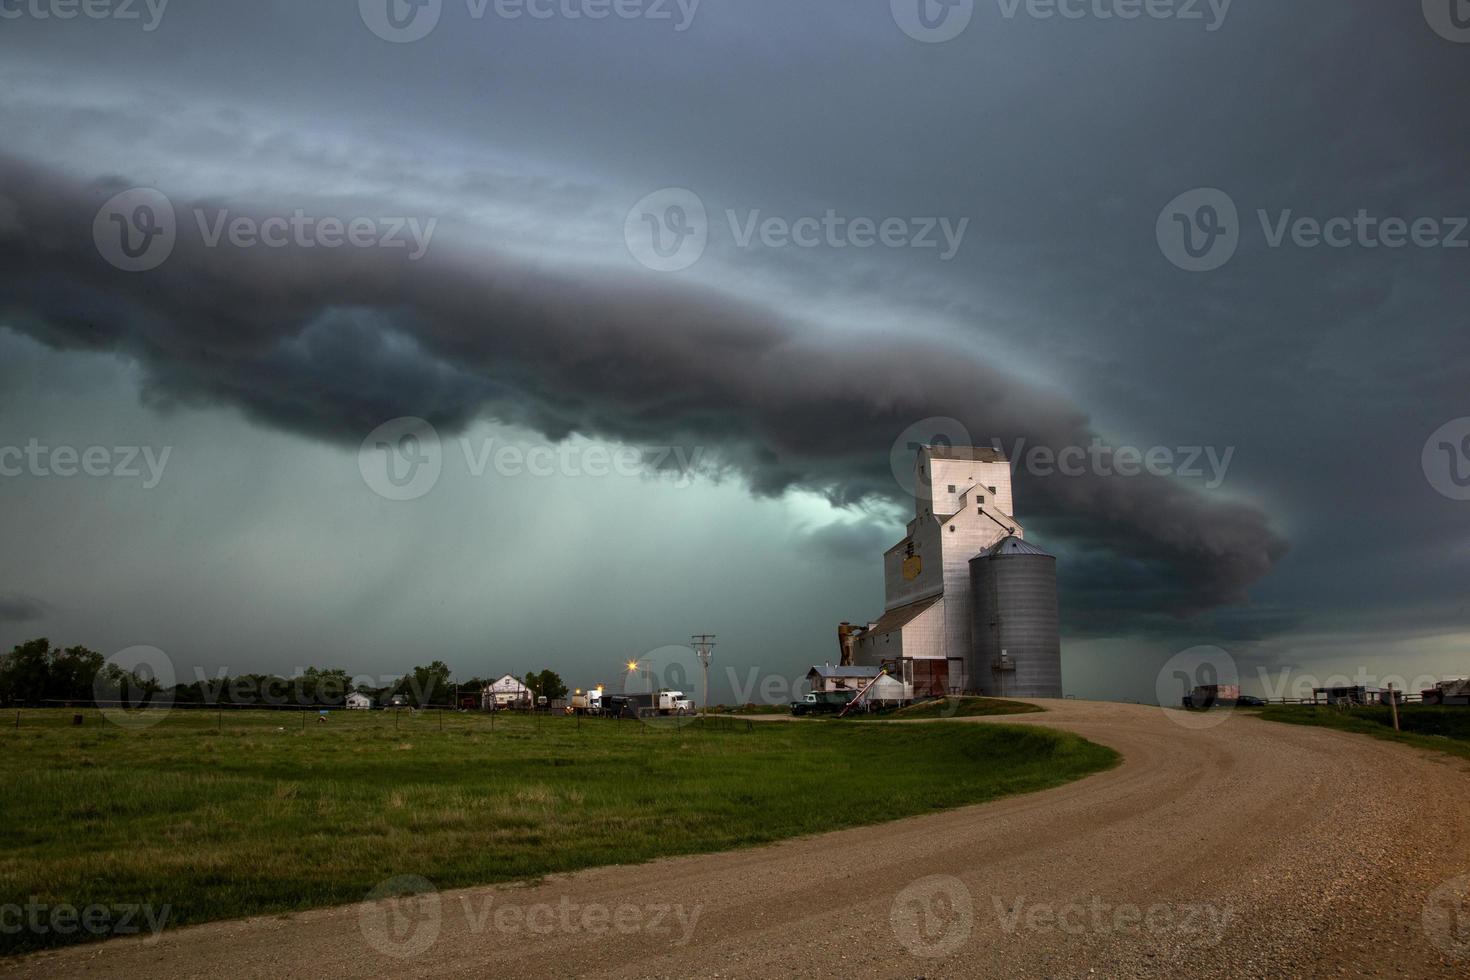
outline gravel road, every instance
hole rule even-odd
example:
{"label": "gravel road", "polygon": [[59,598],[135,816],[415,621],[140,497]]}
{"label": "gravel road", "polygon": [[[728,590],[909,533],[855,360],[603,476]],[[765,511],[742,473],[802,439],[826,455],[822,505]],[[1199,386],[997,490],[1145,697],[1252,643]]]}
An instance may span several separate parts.
{"label": "gravel road", "polygon": [[525,886],[469,889],[299,914],[211,924],[168,933],[154,943],[128,939],[4,962],[0,977],[317,977],[328,976],[505,977],[923,977],[1470,976],[1470,763],[1358,736],[1266,722],[1238,713],[1210,728],[1187,727],[1199,718],[1144,705],[1041,701],[1049,713],[995,720],[1068,729],[1121,751],[1123,765],[1060,788],[971,807],[741,851],[592,870]]}

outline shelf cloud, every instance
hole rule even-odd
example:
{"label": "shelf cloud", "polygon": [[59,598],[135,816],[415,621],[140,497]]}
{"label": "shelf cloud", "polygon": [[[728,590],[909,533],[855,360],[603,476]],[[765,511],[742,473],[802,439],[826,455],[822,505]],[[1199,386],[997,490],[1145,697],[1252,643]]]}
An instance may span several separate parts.
{"label": "shelf cloud", "polygon": [[[125,272],[106,261],[93,231],[102,203],[134,184],[126,177],[76,178],[18,158],[0,158],[0,257],[9,273],[0,284],[0,317],[55,349],[114,351],[139,361],[150,404],[230,405],[261,424],[352,447],[382,422],[402,416],[420,416],[448,434],[487,417],[531,428],[556,441],[574,433],[643,446],[697,447],[724,472],[738,474],[757,495],[804,488],[850,506],[904,495],[889,462],[897,434],[923,418],[952,417],[982,442],[1019,440],[1058,451],[1100,439],[1084,408],[1009,371],[977,343],[823,332],[755,303],[697,285],[537,264],[441,236],[415,260],[403,248],[239,247],[213,242],[195,213],[213,213],[208,200],[173,201],[177,237],[165,262],[147,271]],[[1119,559],[1112,573],[1147,594],[1151,609],[1182,616],[1243,601],[1247,587],[1267,573],[1287,548],[1262,509],[1173,476],[1099,471],[1041,475],[1021,466],[1016,474],[1028,527],[1034,520],[1079,554],[1102,553]],[[1116,611],[1116,596],[1081,588],[1078,593]],[[269,202],[233,212],[269,215]]]}

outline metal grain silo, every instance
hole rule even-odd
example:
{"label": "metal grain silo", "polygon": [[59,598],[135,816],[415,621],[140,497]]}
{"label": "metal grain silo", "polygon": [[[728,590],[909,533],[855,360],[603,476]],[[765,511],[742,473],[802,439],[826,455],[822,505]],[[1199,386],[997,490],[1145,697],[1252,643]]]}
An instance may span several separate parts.
{"label": "metal grain silo", "polygon": [[973,618],[971,662],[967,665],[973,685],[986,696],[1062,698],[1056,559],[1051,555],[1013,535],[970,561]]}

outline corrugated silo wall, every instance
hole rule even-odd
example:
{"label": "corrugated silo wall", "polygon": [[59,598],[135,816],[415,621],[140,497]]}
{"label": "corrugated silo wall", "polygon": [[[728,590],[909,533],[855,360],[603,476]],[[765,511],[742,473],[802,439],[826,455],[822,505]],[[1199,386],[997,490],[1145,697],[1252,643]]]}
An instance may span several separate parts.
{"label": "corrugated silo wall", "polygon": [[[973,646],[970,674],[972,685],[987,696],[1061,698],[1062,694],[1056,564],[1054,557],[1037,555],[1003,555],[978,557],[971,562]],[[999,661],[1003,649],[1016,666],[1015,671],[997,672],[991,668]]]}

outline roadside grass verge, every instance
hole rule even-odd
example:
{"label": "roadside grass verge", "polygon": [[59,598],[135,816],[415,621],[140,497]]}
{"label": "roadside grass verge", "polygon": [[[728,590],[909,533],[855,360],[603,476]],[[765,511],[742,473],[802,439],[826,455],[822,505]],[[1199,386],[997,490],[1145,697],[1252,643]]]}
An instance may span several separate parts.
{"label": "roadside grass verge", "polygon": [[[520,880],[595,866],[751,846],[800,835],[868,824],[1055,786],[1117,764],[1117,753],[1068,733],[1004,725],[760,725],[678,731],[603,719],[485,717],[334,712],[326,724],[287,713],[174,711],[152,728],[125,731],[89,711],[80,727],[71,727],[72,710],[24,711],[19,727],[0,727],[0,812],[7,843],[0,855],[0,905],[165,906],[167,926],[356,902],[393,875],[422,874],[439,889]],[[59,932],[24,928],[0,934],[3,955],[104,937],[113,930]]]}
{"label": "roadside grass verge", "polygon": [[882,717],[889,719],[952,718],[1034,713],[1043,711],[1041,707],[1016,701],[981,697],[948,697],[907,706]]}
{"label": "roadside grass verge", "polygon": [[1371,736],[1470,759],[1470,709],[1459,707],[1404,705],[1398,707],[1402,732],[1394,731],[1390,707],[1386,706],[1366,706],[1343,711],[1325,706],[1299,705],[1273,705],[1252,710],[1264,719],[1284,723],[1324,727]]}

